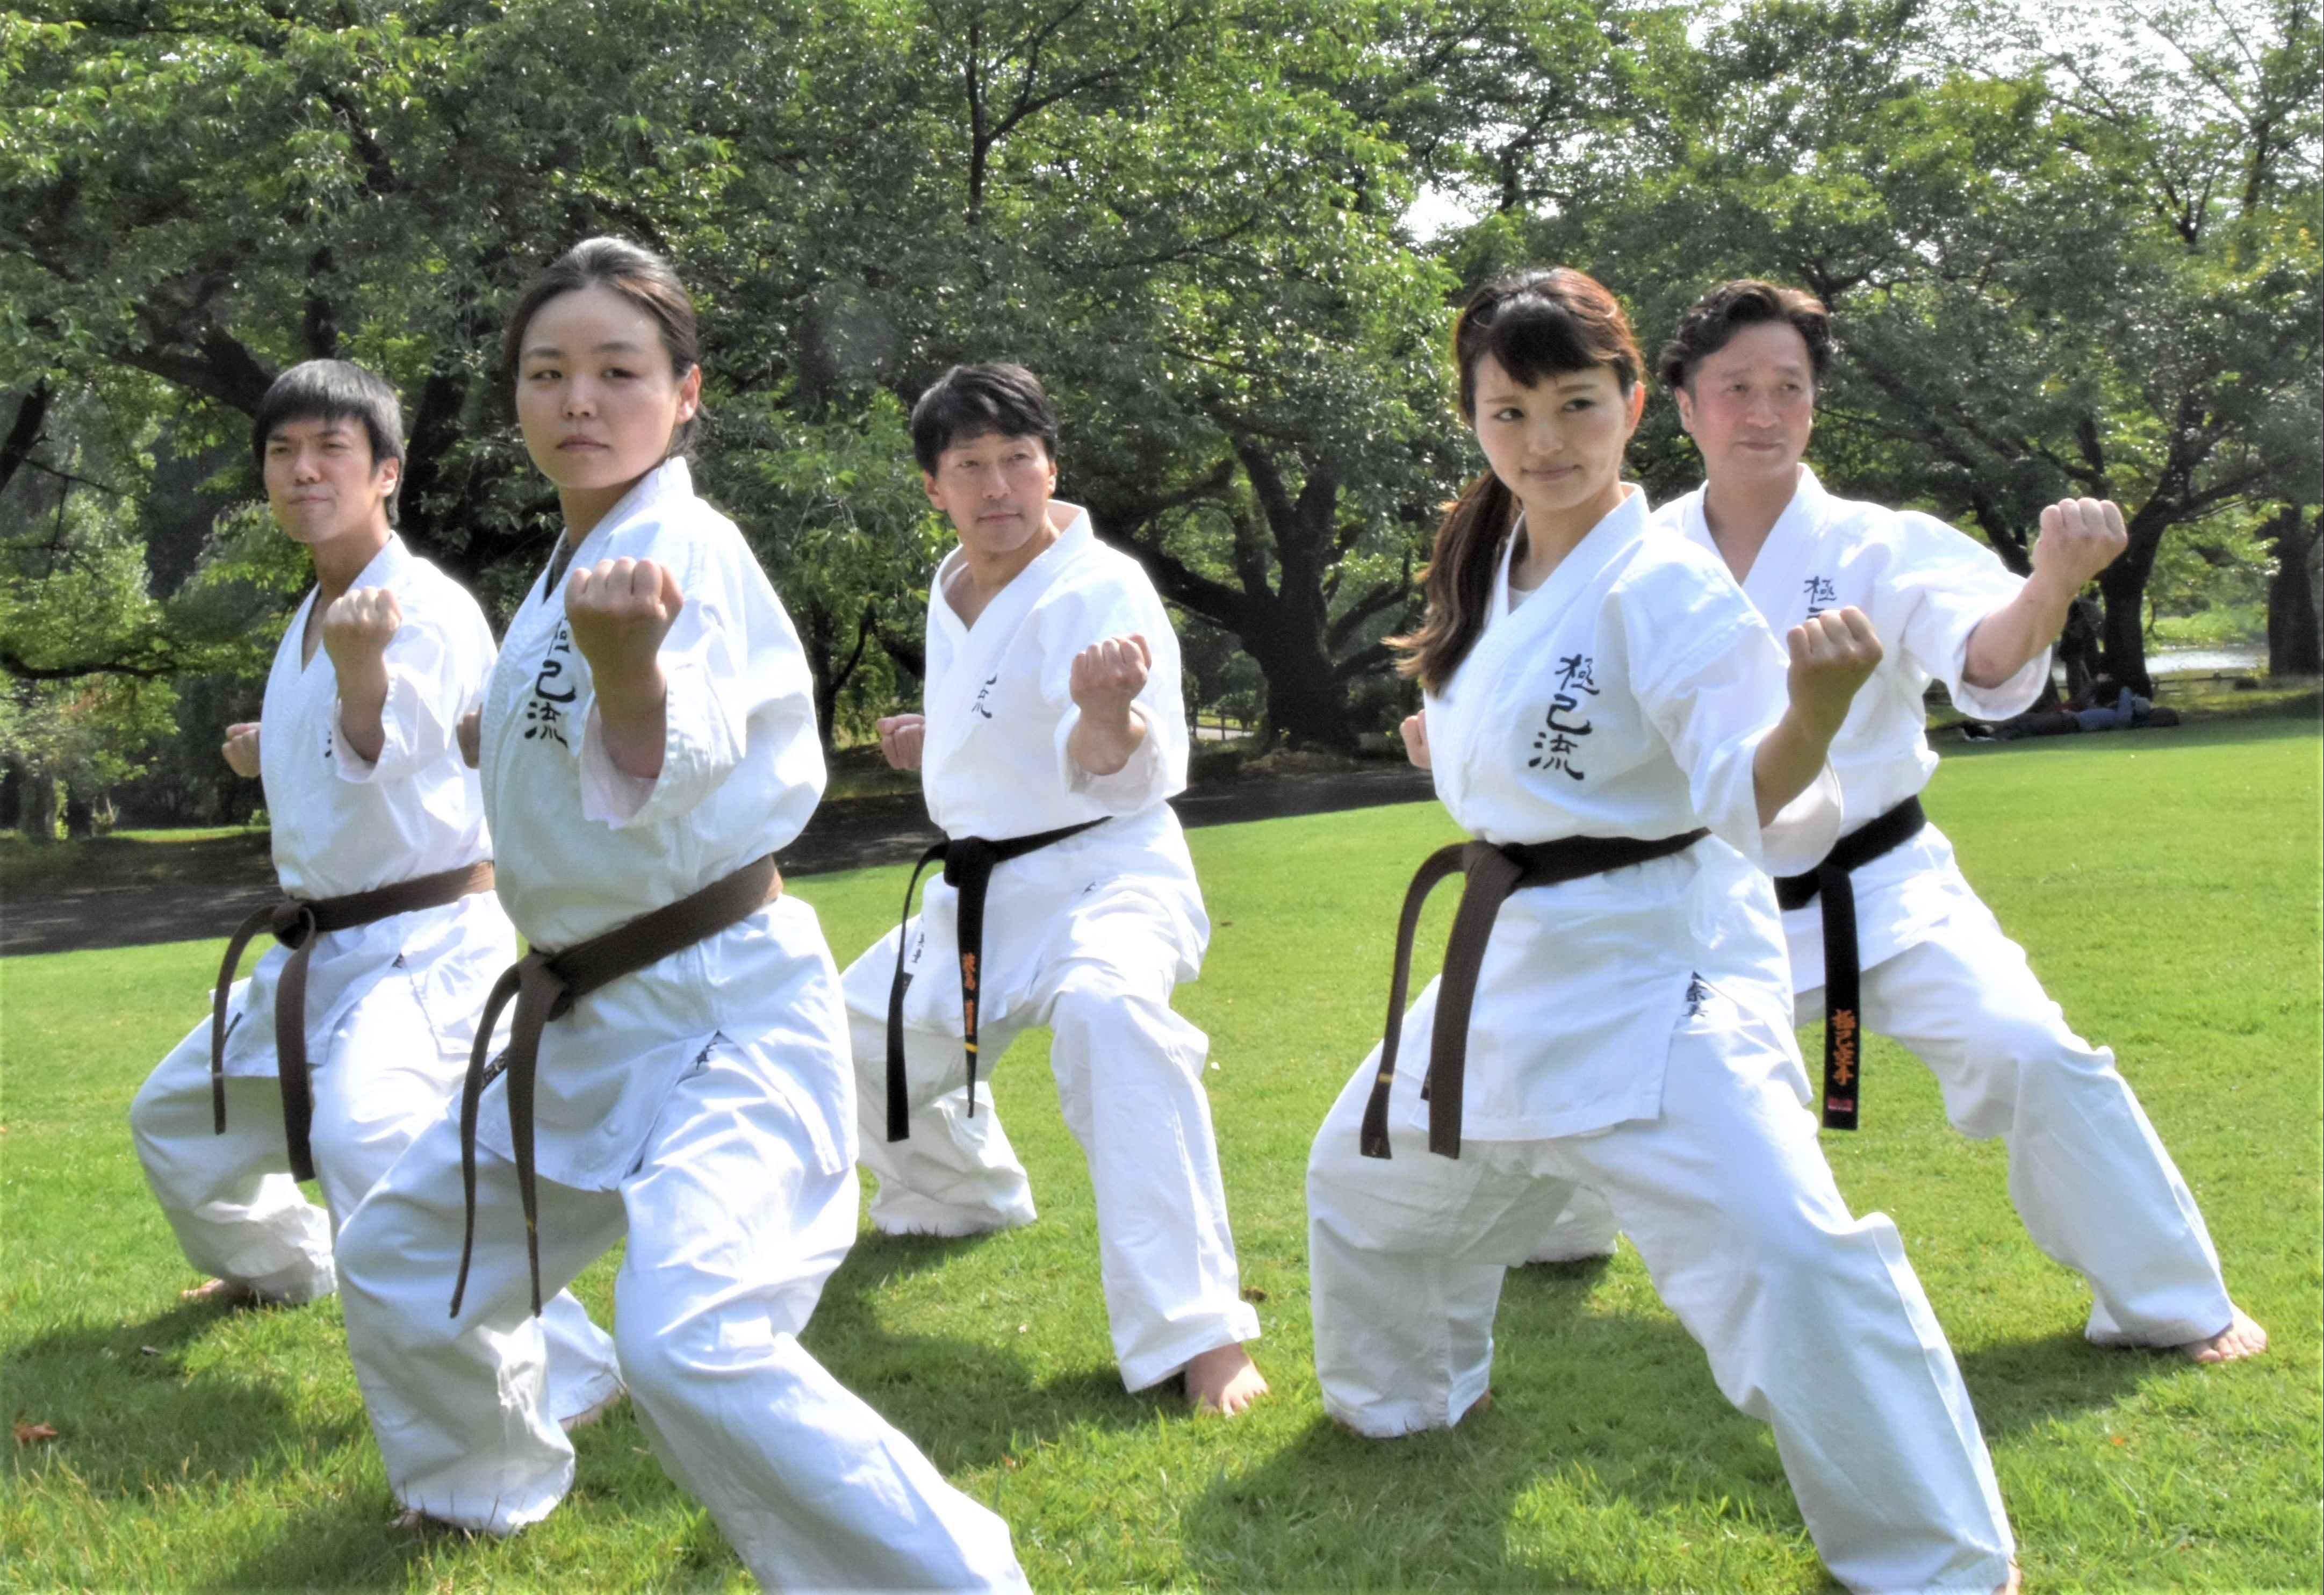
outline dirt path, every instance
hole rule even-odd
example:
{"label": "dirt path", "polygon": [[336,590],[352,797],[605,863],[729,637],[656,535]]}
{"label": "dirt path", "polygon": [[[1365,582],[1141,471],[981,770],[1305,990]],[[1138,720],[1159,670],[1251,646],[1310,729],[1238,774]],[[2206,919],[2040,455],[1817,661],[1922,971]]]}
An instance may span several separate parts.
{"label": "dirt path", "polygon": [[[244,879],[118,886],[13,897],[0,907],[0,955],[70,952],[226,936],[237,920],[277,895],[272,872],[263,856],[254,855]],[[1194,827],[1422,800],[1433,794],[1427,774],[1397,765],[1346,771],[1277,776],[1209,783],[1191,788],[1175,803],[1185,825]],[[796,877],[908,861],[939,838],[917,794],[853,798],[825,804],[782,858],[784,872]]]}

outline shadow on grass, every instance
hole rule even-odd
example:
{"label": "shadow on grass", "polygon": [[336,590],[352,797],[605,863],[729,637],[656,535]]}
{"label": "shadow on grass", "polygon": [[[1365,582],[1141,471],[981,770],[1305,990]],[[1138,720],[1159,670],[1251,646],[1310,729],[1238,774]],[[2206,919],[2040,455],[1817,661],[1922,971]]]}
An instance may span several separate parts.
{"label": "shadow on grass", "polygon": [[835,1376],[917,1442],[946,1471],[997,1463],[1044,1439],[1087,1428],[1126,1430],[1150,1424],[1158,1404],[1175,1411],[1184,1400],[1174,1381],[1135,1395],[1124,1391],[1118,1371],[1111,1363],[1041,1380],[1023,1358],[1012,1351],[954,1336],[896,1333],[882,1322],[879,1305],[887,1286],[956,1258],[996,1236],[945,1237],[863,1235],[825,1286],[806,1341]]}
{"label": "shadow on grass", "polygon": [[2083,1410],[2107,1406],[2157,1378],[2194,1368],[2177,1350],[2101,1347],[2089,1342],[2078,1330],[2065,1329],[2043,1336],[1985,1345],[1957,1356],[1981,1425],[1988,1438],[2034,1428],[2052,1419]]}
{"label": "shadow on grass", "polygon": [[318,1422],[288,1404],[269,1375],[241,1377],[214,1369],[189,1373],[184,1354],[210,1332],[241,1313],[299,1312],[300,1308],[238,1308],[182,1303],[143,1324],[79,1324],[49,1331],[12,1348],[0,1366],[0,1383],[21,1415],[54,1424],[63,1436],[54,1454],[93,1495],[143,1499],[153,1487],[204,1479],[233,1480],[262,1471],[284,1454],[330,1451],[367,1438],[359,1419]]}
{"label": "shadow on grass", "polygon": [[[1608,1267],[1594,1261],[1510,1269],[1497,1318],[1493,1404],[1454,1426],[1383,1441],[1355,1436],[1318,1414],[1286,1443],[1216,1483],[1186,1508],[1184,1537],[1191,1564],[1205,1584],[1231,1588],[1291,1585],[1400,1588],[1586,1587],[1591,1569],[1539,1554],[1540,1537],[1512,1535],[1521,1497],[1554,1479],[1564,1514],[1627,1503],[1631,1519],[1675,1505],[1720,1501],[1724,1515],[1769,1521],[1776,1532],[1798,1532],[1798,1516],[1763,1429],[1719,1397],[1700,1351],[1675,1323],[1662,1316],[1598,1311],[1591,1300]],[[1602,1548],[1611,1529],[1598,1526],[1576,1537]]]}
{"label": "shadow on grass", "polygon": [[[1733,1408],[1718,1392],[1701,1347],[1665,1314],[1600,1310],[1591,1299],[1606,1267],[1591,1263],[1510,1269],[1497,1321],[1493,1405],[1454,1427],[1385,1441],[1357,1438],[1319,1415],[1284,1444],[1216,1483],[1187,1508],[1185,1539],[1192,1564],[1206,1584],[1232,1588],[1303,1584],[1458,1587],[1587,1587],[1602,1571],[1560,1544],[1604,1547],[1676,1517],[1750,1525],[1778,1540],[1805,1532],[1767,1427]],[[2173,1365],[2161,1356],[2095,1348],[2072,1331],[1982,1348],[1960,1360],[1988,1439],[2116,1402]]]}

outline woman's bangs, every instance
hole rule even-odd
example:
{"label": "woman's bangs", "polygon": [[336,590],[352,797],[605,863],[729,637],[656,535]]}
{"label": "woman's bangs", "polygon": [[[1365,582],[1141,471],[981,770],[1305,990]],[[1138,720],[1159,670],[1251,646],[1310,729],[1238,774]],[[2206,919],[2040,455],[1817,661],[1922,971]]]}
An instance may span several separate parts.
{"label": "woman's bangs", "polygon": [[1520,385],[1534,386],[1548,377],[1591,369],[1609,363],[1604,355],[1592,347],[1582,325],[1566,309],[1547,299],[1529,293],[1508,303],[1488,328],[1484,353],[1489,355]]}

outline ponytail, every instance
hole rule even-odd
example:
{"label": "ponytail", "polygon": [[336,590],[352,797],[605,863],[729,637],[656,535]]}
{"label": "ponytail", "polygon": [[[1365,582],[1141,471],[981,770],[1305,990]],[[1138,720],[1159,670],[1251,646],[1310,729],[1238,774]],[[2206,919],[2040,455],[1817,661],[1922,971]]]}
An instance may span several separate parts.
{"label": "ponytail", "polygon": [[1425,610],[1423,624],[1414,633],[1388,639],[1388,645],[1404,655],[1397,663],[1397,673],[1407,678],[1417,678],[1427,691],[1439,691],[1456,671],[1484,630],[1499,558],[1515,523],[1517,505],[1508,488],[1489,470],[1472,482],[1449,509],[1437,532],[1424,581]]}
{"label": "ponytail", "polygon": [[[1466,303],[1456,321],[1452,337],[1458,411],[1464,423],[1475,423],[1477,364],[1489,354],[1516,381],[1529,387],[1549,374],[1605,367],[1614,373],[1626,397],[1637,388],[1645,366],[1620,301],[1598,281],[1569,267],[1514,272],[1488,281]],[[1517,521],[1517,504],[1509,488],[1489,469],[1451,506],[1437,533],[1424,583],[1425,615],[1416,632],[1385,640],[1398,653],[1397,671],[1435,693],[1450,680],[1485,628],[1499,557]]]}

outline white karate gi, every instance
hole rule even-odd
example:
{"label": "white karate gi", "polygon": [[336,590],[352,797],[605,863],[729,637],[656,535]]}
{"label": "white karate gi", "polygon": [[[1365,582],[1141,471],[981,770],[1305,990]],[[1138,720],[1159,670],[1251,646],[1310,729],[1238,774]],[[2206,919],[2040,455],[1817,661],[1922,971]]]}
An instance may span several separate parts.
{"label": "white karate gi", "polygon": [[[1864,1028],[1896,1039],[1938,1074],[1950,1122],[1973,1139],[2004,1136],[2009,1152],[2009,1194],[2036,1245],[2088,1279],[2094,1295],[2086,1332],[2094,1342],[2175,1345],[2218,1333],[2234,1315],[2215,1250],[2193,1197],[2107,1050],[2079,1037],[1959,869],[1950,841],[1932,824],[1903,845],[1854,871]],[[1742,583],[1756,606],[1779,632],[1826,606],[1854,605],[1867,613],[1887,648],[1882,667],[1858,698],[1831,750],[1850,832],[1921,791],[1940,762],[1926,741],[1923,691],[1941,680],[1958,708],[1980,719],[2003,719],[2029,708],[2049,674],[2047,650],[1999,687],[1978,688],[1963,679],[1970,632],[2022,586],[1988,549],[1934,518],[1832,497],[1803,466],[1798,488]],[[1824,953],[1820,903],[1784,915],[1800,1024],[1822,1017]],[[1610,1248],[1614,1225],[1604,1205],[1582,1194],[1540,1246],[1543,1255],[1574,1256]],[[1711,549],[1699,489],[1661,510],[1660,522]]]}
{"label": "white karate gi", "polygon": [[1429,1153],[1420,1083],[1427,1070],[1437,989],[1433,982],[1406,1015],[1390,1111],[1391,1159],[1361,1157],[1358,1130],[1379,1063],[1377,1046],[1355,1073],[1318,1132],[1308,1169],[1311,1261],[1318,1376],[1330,1415],[1363,1434],[1383,1436],[1454,1424],[1487,1390],[1499,1290],[1579,1183],[1602,1191],[1644,1256],[1661,1296],[1705,1350],[1722,1393],[1770,1424],[1808,1526],[1832,1572],[1857,1590],[1992,1590],[2006,1580],[2012,1544],[1989,1461],[1951,1354],[1885,1215],[1849,1216],[1821,1154],[1790,1017],[1778,914],[1764,867],[1798,869],[1837,836],[1837,794],[1829,772],[1762,834],[1751,760],[1785,706],[1784,659],[1716,561],[1649,528],[1643,495],[1634,491],[1512,612],[1505,553],[1485,632],[1426,712],[1436,791],[1464,829],[1501,844],[1587,835],[1655,839],[1708,825],[1712,834],[1683,853],[1562,885],[1517,890],[1502,907],[1481,969],[1470,1033],[1463,1148],[1457,1161]]}
{"label": "white karate gi", "polygon": [[[208,1015],[159,1065],[131,1106],[132,1131],[150,1184],[193,1266],[280,1302],[306,1302],[334,1290],[333,1236],[407,1146],[456,1093],[491,980],[514,957],[514,933],[493,895],[483,894],[320,936],[309,960],[305,1026],[314,1111],[310,1139],[324,1207],[309,1203],[290,1174],[274,1042],[276,986],[290,953],[272,940],[229,999],[226,1134],[214,1134]],[[475,703],[495,656],[490,628],[473,597],[392,535],[352,585],[392,590],[403,617],[384,654],[389,683],[379,760],[366,762],[343,740],[336,669],[319,642],[311,659],[301,659],[315,592],[300,604],[277,650],[263,700],[260,748],[274,865],[285,894],[309,899],[343,896],[461,867],[493,856],[476,778],[461,760],[454,734],[459,716]],[[551,1342],[551,1411],[567,1420],[619,1392],[611,1341],[568,1294],[545,1313]]]}
{"label": "white karate gi", "polygon": [[[983,1079],[1024,1028],[1052,1026],[1051,1064],[1066,1121],[1089,1162],[1112,1341],[1127,1388],[1141,1389],[1171,1377],[1199,1353],[1258,1337],[1257,1313],[1242,1300],[1204,1078],[1208,1037],[1168,1006],[1173,985],[1197,975],[1210,929],[1180,825],[1166,799],[1185,788],[1188,745],[1176,636],[1152,582],[1131,558],[1096,539],[1085,511],[1053,502],[1062,533],[964,628],[944,592],[957,550],[938,568],[929,596],[922,777],[929,814],[948,836],[1000,840],[1103,819],[1095,829],[998,866],[990,881],[979,984],[980,1078],[974,1118],[968,1117],[954,888],[931,876],[918,916],[904,927],[910,978],[902,1017],[912,1111],[908,1140],[886,1141],[886,1017],[899,933],[892,931],[849,966],[844,981],[856,1071],[862,1158],[880,1181],[871,1216],[884,1232],[956,1235],[1030,1223],[1036,1215],[1025,1172],[1008,1143]],[[1139,700],[1148,730],[1124,770],[1102,778],[1080,769],[1066,750],[1080,715],[1069,694],[1072,659],[1093,643],[1128,633],[1147,638],[1154,662]]]}
{"label": "white karate gi", "polygon": [[[615,1343],[636,1407],[664,1465],[704,1502],[754,1575],[770,1587],[1023,1587],[1005,1524],[947,1484],[921,1453],[818,1365],[796,1339],[855,1233],[852,1090],[835,973],[812,909],[787,894],[716,936],[584,997],[541,1037],[538,1082],[539,1232],[544,1290],[556,1288],[626,1235],[616,1293]],[[685,599],[659,655],[668,687],[665,762],[655,780],[622,776],[605,753],[587,663],[572,643],[561,591],[539,579],[512,621],[484,700],[483,785],[499,847],[499,895],[531,944],[562,949],[691,893],[790,842],[813,810],[825,781],[807,668],[791,624],[737,530],[693,494],[687,466],[674,459],[644,478],[579,544],[575,567],[629,556],[666,565]],[[473,1529],[504,1535],[549,1513],[573,1481],[573,1450],[545,1412],[503,1079],[482,1102],[475,1254],[460,1318],[447,1320],[464,1223],[456,1115],[426,1131],[347,1227],[340,1258],[351,1347],[394,1494],[408,1507]]]}

